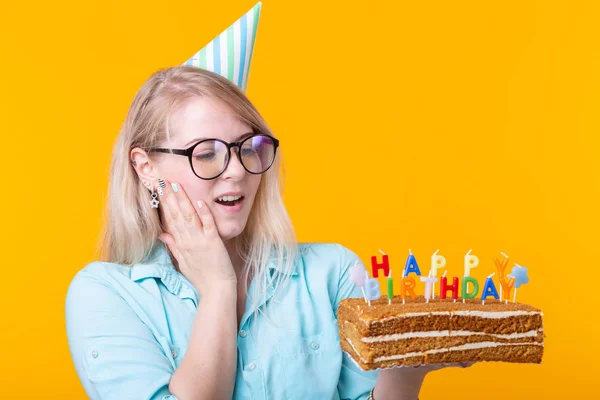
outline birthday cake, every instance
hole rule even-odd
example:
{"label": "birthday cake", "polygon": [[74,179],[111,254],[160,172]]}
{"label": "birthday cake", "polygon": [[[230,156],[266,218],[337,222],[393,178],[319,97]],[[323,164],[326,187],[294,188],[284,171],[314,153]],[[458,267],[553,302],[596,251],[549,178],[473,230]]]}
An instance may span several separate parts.
{"label": "birthday cake", "polygon": [[[534,307],[516,302],[516,288],[529,281],[526,268],[516,264],[510,276],[504,273],[508,262],[508,256],[502,261],[494,258],[501,290],[499,295],[491,275],[485,281],[480,298],[476,298],[479,291],[479,283],[470,275],[470,269],[478,265],[478,259],[469,252],[465,258],[465,271],[460,298],[458,277],[453,277],[451,286],[445,274],[439,281],[439,296],[434,295],[437,280],[433,266],[427,277],[422,276],[414,255],[410,254],[400,281],[400,295],[393,295],[393,284],[387,254],[381,264],[372,257],[373,275],[370,279],[364,266],[358,262],[350,271],[350,278],[354,284],[362,288],[364,298],[346,298],[340,302],[337,313],[341,348],[364,370],[431,364],[494,361],[518,363],[542,363],[544,336],[541,310]],[[377,279],[379,270],[383,270],[388,282],[388,296],[382,297]],[[425,285],[423,297],[415,294],[416,280],[410,273],[414,273]],[[432,265],[445,266],[445,259],[436,252],[432,258]],[[510,295],[514,289],[513,302],[509,301]]]}
{"label": "birthday cake", "polygon": [[372,301],[370,306],[361,298],[348,298],[341,301],[338,310],[338,318],[341,346],[363,370],[368,370],[400,366],[457,362],[498,361],[521,363],[540,363],[543,355],[543,332],[541,311],[533,307],[517,303],[507,303],[496,300],[487,300],[484,305],[478,300],[454,301],[450,299],[432,299],[426,302],[425,298],[406,299],[404,305],[400,296],[395,296],[390,303],[387,298]]}

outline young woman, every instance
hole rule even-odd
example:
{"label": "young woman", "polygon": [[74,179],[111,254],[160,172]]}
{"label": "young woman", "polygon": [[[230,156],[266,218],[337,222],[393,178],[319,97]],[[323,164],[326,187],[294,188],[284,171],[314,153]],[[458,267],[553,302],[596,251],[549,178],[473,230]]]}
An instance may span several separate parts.
{"label": "young woman", "polygon": [[338,304],[345,297],[360,297],[362,292],[349,281],[349,270],[359,258],[353,252],[338,244],[298,244],[282,200],[280,174],[281,165],[280,142],[238,86],[214,73],[194,67],[181,66],[159,71],[150,77],[135,96],[114,149],[111,168],[107,225],[103,246],[103,261],[91,262],[74,277],[66,298],[67,334],[74,365],[86,391],[92,399],[365,399],[415,399],[426,373],[434,368],[408,368],[362,372],[340,348],[336,316]]}

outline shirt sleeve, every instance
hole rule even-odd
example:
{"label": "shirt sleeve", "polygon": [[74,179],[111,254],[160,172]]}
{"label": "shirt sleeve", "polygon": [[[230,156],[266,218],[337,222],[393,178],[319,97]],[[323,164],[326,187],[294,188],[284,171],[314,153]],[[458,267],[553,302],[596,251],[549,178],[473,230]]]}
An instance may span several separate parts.
{"label": "shirt sleeve", "polygon": [[93,400],[120,399],[177,400],[168,390],[169,381],[174,371],[174,367],[164,353],[161,346],[149,329],[120,295],[108,283],[92,273],[83,270],[76,275],[69,288],[66,300],[66,321],[68,341],[75,368],[88,396]]}
{"label": "shirt sleeve", "polygon": [[[370,391],[375,385],[378,375],[378,371],[363,371],[350,357],[347,353],[343,352],[342,365],[338,387],[339,396],[343,400],[351,400],[366,399]],[[356,261],[361,261],[354,252],[343,246],[339,245],[341,249],[340,276],[338,282],[338,290],[334,306],[334,312],[337,314],[339,303],[343,298],[363,297],[361,289],[350,281],[350,274],[349,269],[353,267]]]}

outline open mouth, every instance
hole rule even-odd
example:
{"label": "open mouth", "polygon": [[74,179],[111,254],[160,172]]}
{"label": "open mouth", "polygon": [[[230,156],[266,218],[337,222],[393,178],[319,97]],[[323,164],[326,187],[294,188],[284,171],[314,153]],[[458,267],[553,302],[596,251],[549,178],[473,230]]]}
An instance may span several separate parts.
{"label": "open mouth", "polygon": [[223,196],[216,199],[215,198],[215,202],[221,205],[226,206],[232,207],[242,202],[245,196],[241,196],[237,195],[239,196]]}

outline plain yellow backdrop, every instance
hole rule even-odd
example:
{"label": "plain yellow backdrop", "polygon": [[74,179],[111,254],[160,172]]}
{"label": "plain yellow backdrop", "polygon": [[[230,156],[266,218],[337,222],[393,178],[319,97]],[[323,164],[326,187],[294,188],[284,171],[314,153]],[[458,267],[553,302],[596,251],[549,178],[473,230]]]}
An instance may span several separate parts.
{"label": "plain yellow backdrop", "polygon": [[[600,388],[595,371],[600,348],[597,338],[598,258],[599,151],[600,59],[598,50],[600,10],[596,1],[320,1],[264,0],[247,93],[280,138],[287,172],[285,200],[301,241],[340,242],[357,252],[366,264],[379,248],[389,253],[392,269],[401,270],[410,247],[425,270],[435,248],[447,257],[450,276],[461,275],[463,256],[471,247],[482,263],[472,274],[480,280],[495,270],[491,259],[502,251],[530,270],[531,282],[519,290],[519,300],[544,309],[546,344],[543,365],[480,364],[466,370],[448,369],[428,376],[421,399],[487,398],[491,399],[580,398],[595,396]],[[147,77],[158,68],[182,63],[255,4],[254,0],[216,1],[68,1],[6,2],[0,15],[1,165],[2,254],[1,381],[4,398],[86,398],[71,362],[65,334],[64,305],[66,289],[75,273],[93,259],[101,226],[111,148],[133,95]]]}

